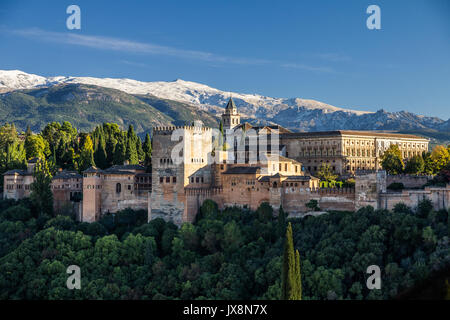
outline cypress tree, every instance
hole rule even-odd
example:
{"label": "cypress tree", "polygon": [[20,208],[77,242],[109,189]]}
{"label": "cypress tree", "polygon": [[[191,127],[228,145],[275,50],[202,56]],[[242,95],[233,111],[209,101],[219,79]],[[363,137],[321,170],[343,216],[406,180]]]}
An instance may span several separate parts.
{"label": "cypress tree", "polygon": [[124,137],[120,137],[115,147],[113,161],[114,164],[117,165],[122,165],[124,162],[126,158],[126,147],[124,139]]}
{"label": "cypress tree", "polygon": [[292,232],[292,226],[289,222],[286,232],[286,238],[285,242],[283,259],[282,280],[282,300],[301,300],[301,283],[299,283],[300,271],[299,253],[298,255],[294,252],[294,248]]}
{"label": "cypress tree", "polygon": [[110,167],[114,162],[114,157],[115,149],[117,142],[117,140],[113,137],[109,136],[106,142],[105,148],[106,154],[107,167]]}
{"label": "cypress tree", "polygon": [[144,158],[144,165],[149,169],[151,165],[151,155],[152,149],[151,140],[149,135],[147,132],[143,146]]}
{"label": "cypress tree", "polygon": [[98,139],[99,139],[97,149],[95,153],[95,158],[94,156],[95,162],[99,168],[104,169],[107,167],[107,160],[106,147],[105,140],[103,135],[100,135]]}
{"label": "cypress tree", "polygon": [[135,140],[136,148],[138,159],[139,161],[144,160],[145,155],[143,150],[141,138],[140,140],[139,136],[136,136]]}
{"label": "cypress tree", "polygon": [[64,167],[64,162],[66,151],[66,147],[67,147],[64,141],[64,139],[60,139],[59,143],[58,144],[56,155],[56,164],[61,167]]}
{"label": "cypress tree", "polygon": [[138,155],[137,153],[135,141],[130,137],[129,136],[127,140],[126,151],[126,160],[128,160],[129,164],[138,164],[139,160],[138,159]]}
{"label": "cypress tree", "polygon": [[93,144],[91,139],[89,135],[86,138],[80,154],[80,160],[79,167],[80,171],[86,170],[88,168],[92,166],[95,166],[94,155],[93,148]]}
{"label": "cypress tree", "polygon": [[296,250],[295,261],[295,267],[296,287],[296,293],[295,291],[296,300],[302,300],[302,285],[301,280],[300,261],[300,255],[298,250]]}

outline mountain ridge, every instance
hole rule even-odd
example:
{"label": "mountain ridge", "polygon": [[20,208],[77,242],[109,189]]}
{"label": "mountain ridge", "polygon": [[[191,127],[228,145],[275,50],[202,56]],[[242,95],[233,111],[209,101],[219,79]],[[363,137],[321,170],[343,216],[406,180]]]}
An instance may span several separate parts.
{"label": "mountain ridge", "polygon": [[[425,132],[427,136],[445,136],[450,135],[450,119],[446,121],[439,118],[415,114],[407,111],[391,112],[381,109],[375,112],[352,110],[333,106],[316,100],[297,98],[276,98],[255,94],[245,94],[219,90],[206,85],[179,79],[169,82],[160,81],[154,82],[145,82],[129,79],[56,76],[58,77],[44,77],[17,70],[0,70],[0,107],[11,109],[7,112],[0,109],[0,121],[22,121],[33,118],[25,115],[21,117],[14,115],[15,106],[4,107],[9,93],[15,95],[16,103],[22,106],[28,102],[35,106],[42,103],[45,108],[53,108],[53,119],[63,119],[67,114],[66,110],[61,114],[62,107],[67,108],[68,100],[58,100],[48,105],[46,100],[39,100],[39,96],[34,95],[33,90],[44,90],[39,92],[45,95],[45,89],[55,88],[56,91],[73,90],[80,88],[86,91],[93,90],[98,92],[91,97],[99,107],[106,110],[103,116],[100,110],[91,110],[103,121],[115,121],[136,123],[140,119],[136,115],[140,112],[139,108],[153,111],[155,120],[149,113],[147,118],[149,123],[156,126],[162,120],[167,121],[166,125],[177,125],[190,122],[197,117],[204,121],[206,125],[211,126],[216,124],[229,98],[232,97],[243,119],[251,123],[268,124],[278,124],[295,131],[354,130],[377,130],[411,132]],[[120,92],[127,96],[123,105],[115,101]],[[90,109],[78,100],[75,108],[82,108],[84,113]],[[89,128],[93,123],[76,120],[82,124],[82,128]],[[152,127],[148,124],[140,124],[142,131],[148,131]],[[112,102],[115,108],[109,108]],[[36,123],[34,127],[38,128],[40,124]]]}

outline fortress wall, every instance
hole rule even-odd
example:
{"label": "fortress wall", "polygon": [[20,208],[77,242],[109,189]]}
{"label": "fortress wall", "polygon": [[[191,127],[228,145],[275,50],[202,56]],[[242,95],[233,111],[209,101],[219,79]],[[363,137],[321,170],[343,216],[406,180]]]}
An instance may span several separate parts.
{"label": "fortress wall", "polygon": [[402,175],[388,175],[386,179],[386,185],[388,186],[393,183],[402,183],[406,189],[411,188],[420,188],[430,180],[434,177],[426,175],[410,175],[404,174]]}
{"label": "fortress wall", "polygon": [[282,202],[283,208],[286,212],[297,213],[303,213],[311,210],[305,206],[311,200],[317,200],[321,210],[339,210],[354,211],[355,207],[355,193],[354,189],[348,188],[329,188],[317,189],[301,188],[285,187],[283,189]]}
{"label": "fortress wall", "polygon": [[219,209],[224,209],[223,198],[223,190],[220,188],[185,188],[186,201],[186,205],[185,210],[183,216],[183,222],[193,222],[200,208],[204,201],[210,199],[218,204]]}
{"label": "fortress wall", "polygon": [[396,204],[403,203],[408,206],[414,209],[418,206],[419,202],[425,199],[429,199],[432,203],[435,210],[446,209],[447,211],[450,207],[450,184],[445,187],[428,187],[422,190],[404,190],[401,192],[396,192],[382,193],[379,195],[380,199],[380,208],[392,210]]}

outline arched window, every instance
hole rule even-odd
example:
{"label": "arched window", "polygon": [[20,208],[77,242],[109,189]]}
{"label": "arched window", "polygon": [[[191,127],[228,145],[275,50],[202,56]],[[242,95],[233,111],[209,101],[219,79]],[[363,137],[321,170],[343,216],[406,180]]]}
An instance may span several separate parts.
{"label": "arched window", "polygon": [[118,183],[116,185],[116,192],[119,193],[121,192],[121,185],[122,184]]}

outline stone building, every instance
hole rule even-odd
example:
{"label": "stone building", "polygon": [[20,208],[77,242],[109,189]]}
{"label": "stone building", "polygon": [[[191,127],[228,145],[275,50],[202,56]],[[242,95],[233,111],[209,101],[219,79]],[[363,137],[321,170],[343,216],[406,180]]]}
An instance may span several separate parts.
{"label": "stone building", "polygon": [[53,177],[51,187],[53,195],[54,212],[57,214],[64,213],[72,213],[80,220],[81,207],[82,195],[82,176],[75,171],[61,170]]}
{"label": "stone building", "polygon": [[185,205],[186,200],[185,193],[185,188],[207,188],[211,186],[212,180],[211,168],[212,138],[212,132],[211,128],[206,128],[197,122],[195,126],[165,127],[154,128],[152,142],[152,191],[149,195],[148,205],[149,219],[153,219],[157,217],[162,217],[167,220],[172,220],[176,223],[180,223],[188,220],[186,216]]}
{"label": "stone building", "polygon": [[4,182],[4,186],[3,199],[13,199],[18,200],[30,196],[31,190],[31,185],[34,180],[33,175],[34,169],[38,160],[39,159],[35,158],[28,161],[27,168],[26,170],[15,169],[7,171],[3,175]]}
{"label": "stone building", "polygon": [[116,165],[110,168],[102,170],[92,166],[83,172],[83,196],[81,221],[88,222],[94,222],[101,218],[102,215],[110,212],[112,213],[122,209],[130,208],[135,209],[147,209],[148,194],[151,190],[151,186],[150,182],[151,178],[149,173],[146,173],[146,167],[139,165]]}
{"label": "stone building", "polygon": [[307,170],[313,174],[317,172],[322,164],[327,164],[336,173],[340,175],[353,175],[358,170],[377,170],[381,169],[381,158],[384,152],[390,145],[395,144],[399,146],[405,161],[415,155],[420,155],[424,152],[428,151],[429,140],[421,137],[405,134],[399,134],[368,131],[361,131],[339,130],[340,131],[285,133],[280,136],[281,144],[286,146],[286,156],[295,159],[303,164]]}

